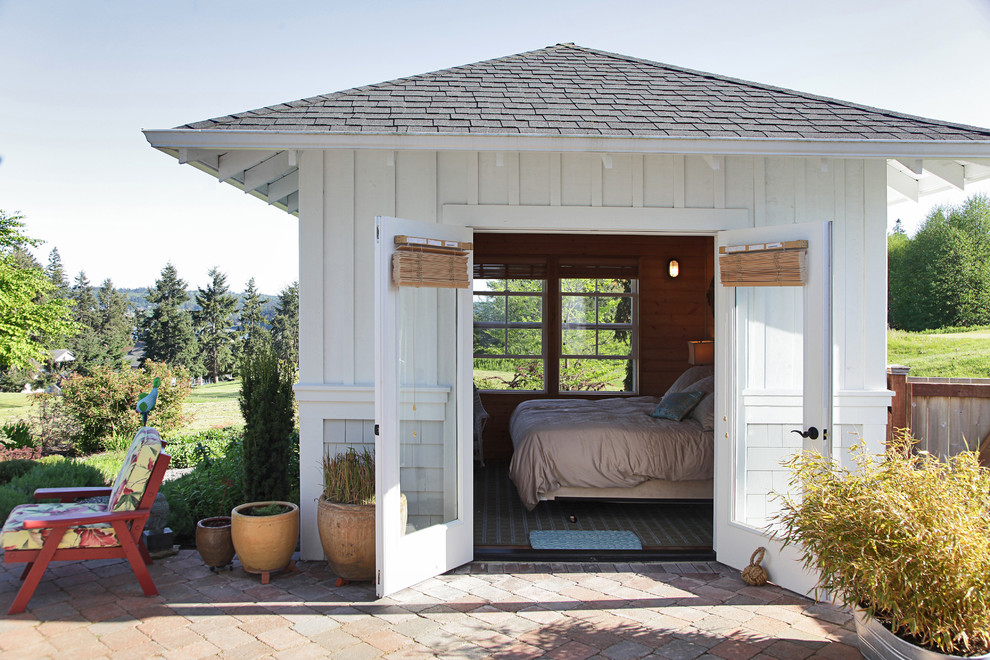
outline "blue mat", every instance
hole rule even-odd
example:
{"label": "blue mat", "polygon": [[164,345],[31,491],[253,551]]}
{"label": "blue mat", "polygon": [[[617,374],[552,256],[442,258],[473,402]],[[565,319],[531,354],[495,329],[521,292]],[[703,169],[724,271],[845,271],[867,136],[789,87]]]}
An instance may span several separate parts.
{"label": "blue mat", "polygon": [[529,535],[531,548],[541,550],[642,550],[641,540],[632,531],[531,531]]}

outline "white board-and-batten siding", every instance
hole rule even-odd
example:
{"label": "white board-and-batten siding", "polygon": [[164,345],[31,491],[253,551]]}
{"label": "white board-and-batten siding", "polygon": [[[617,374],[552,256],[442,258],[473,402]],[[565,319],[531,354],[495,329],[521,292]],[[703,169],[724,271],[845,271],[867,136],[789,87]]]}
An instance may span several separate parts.
{"label": "white board-and-batten siding", "polygon": [[[711,234],[717,229],[833,220],[836,443],[846,436],[839,427],[857,430],[873,442],[882,442],[886,420],[886,174],[886,160],[777,157],[572,153],[343,150],[307,150],[299,154],[300,328],[301,515],[315,518],[315,502],[321,487],[319,464],[324,453],[348,446],[373,445],[374,320],[373,261],[375,215],[393,216],[437,223],[459,223],[501,230],[544,231],[591,231],[693,233]],[[322,554],[315,526],[303,525],[302,557],[320,559]]]}

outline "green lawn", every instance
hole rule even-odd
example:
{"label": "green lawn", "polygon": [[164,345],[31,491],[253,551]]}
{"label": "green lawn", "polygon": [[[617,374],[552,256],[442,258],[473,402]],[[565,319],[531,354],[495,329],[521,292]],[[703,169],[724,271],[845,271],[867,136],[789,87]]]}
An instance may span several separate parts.
{"label": "green lawn", "polygon": [[955,377],[990,378],[990,327],[957,332],[916,333],[894,330],[888,332],[888,363],[905,365],[911,367],[909,375],[923,377]]}
{"label": "green lawn", "polygon": [[[243,425],[243,419],[239,408],[238,399],[240,388],[240,380],[194,387],[184,405],[184,413],[190,419],[183,431],[194,432],[218,427]],[[34,412],[29,395],[17,393],[0,393],[0,424],[20,419],[28,419]]]}

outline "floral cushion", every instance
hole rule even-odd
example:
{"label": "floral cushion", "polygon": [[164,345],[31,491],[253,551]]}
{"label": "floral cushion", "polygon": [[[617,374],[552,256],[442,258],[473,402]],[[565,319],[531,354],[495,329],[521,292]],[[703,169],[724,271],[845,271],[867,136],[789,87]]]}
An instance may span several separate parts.
{"label": "floral cushion", "polygon": [[[106,506],[102,504],[62,503],[21,504],[12,510],[0,533],[0,545],[5,550],[40,550],[52,529],[24,529],[24,521],[43,517],[77,513],[95,512],[106,513]],[[114,530],[108,522],[68,528],[59,542],[59,548],[96,547],[119,546]]]}
{"label": "floral cushion", "polygon": [[162,450],[162,442],[157,431],[150,427],[142,427],[136,435],[112,488],[108,506],[108,511],[132,511],[137,509],[146,489],[150,476],[158,457]]}

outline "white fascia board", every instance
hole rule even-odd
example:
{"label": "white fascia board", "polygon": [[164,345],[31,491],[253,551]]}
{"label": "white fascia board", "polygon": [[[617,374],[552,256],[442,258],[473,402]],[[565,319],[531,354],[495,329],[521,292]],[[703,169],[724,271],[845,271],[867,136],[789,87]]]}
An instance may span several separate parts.
{"label": "white fascia board", "polygon": [[859,158],[990,158],[990,141],[813,140],[792,140],[733,138],[623,137],[503,135],[435,135],[380,133],[314,133],[266,131],[167,129],[143,131],[149,143],[156,148],[253,149],[277,150],[290,149],[354,149],[523,152],[659,153],[682,154],[808,156]]}

